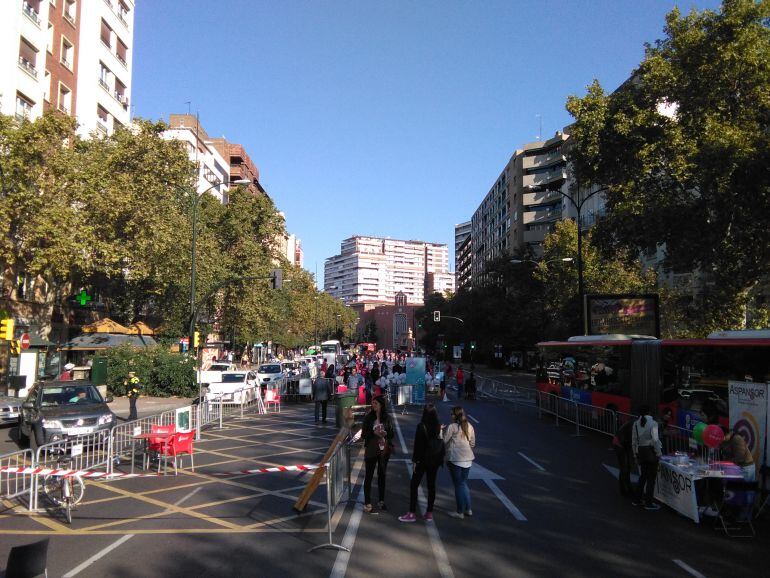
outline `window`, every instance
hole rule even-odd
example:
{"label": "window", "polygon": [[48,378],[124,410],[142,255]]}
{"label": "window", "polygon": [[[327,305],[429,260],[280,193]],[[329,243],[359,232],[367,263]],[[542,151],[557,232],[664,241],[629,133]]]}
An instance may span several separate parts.
{"label": "window", "polygon": [[37,49],[24,38],[21,36],[19,48],[19,66],[32,77],[37,78],[37,71],[36,67],[37,57]]}
{"label": "window", "polygon": [[116,48],[116,56],[121,63],[125,65],[127,64],[127,53],[128,47],[119,39],[117,39]]}
{"label": "window", "polygon": [[23,0],[22,5],[22,9],[25,15],[33,22],[39,27],[40,23],[40,19],[39,15],[40,11],[40,0]]}
{"label": "window", "polygon": [[118,18],[124,25],[128,26],[127,18],[128,18],[129,9],[125,3],[119,0],[118,5],[118,10],[117,14]]}
{"label": "window", "polygon": [[101,22],[101,39],[102,43],[106,46],[111,49],[112,45],[112,36],[113,32],[111,28],[107,24],[103,19]]}
{"label": "window", "polygon": [[64,84],[60,83],[59,85],[58,106],[59,110],[67,114],[71,114],[72,100],[72,94],[70,89]]}
{"label": "window", "polygon": [[47,33],[46,48],[47,52],[53,54],[53,49],[54,31],[52,23],[48,23],[47,29]]}
{"label": "window", "polygon": [[16,100],[16,111],[15,115],[18,120],[27,119],[31,116],[33,109],[35,103],[30,99],[17,91]]}
{"label": "window", "polygon": [[104,64],[100,62],[100,70],[99,83],[102,87],[108,91],[110,90],[109,83],[110,71]]}
{"label": "window", "polygon": [[72,70],[72,66],[74,53],[74,46],[66,37],[62,36],[61,47],[61,63],[66,67]]}
{"label": "window", "polygon": [[76,10],[76,0],[65,0],[63,8],[63,15],[64,19],[74,25],[77,11]]}
{"label": "window", "polygon": [[115,86],[114,95],[117,100],[126,108],[128,104],[128,100],[125,94],[126,86],[115,76]]}
{"label": "window", "polygon": [[106,135],[108,131],[109,119],[109,113],[101,105],[97,105],[97,129],[98,129]]}

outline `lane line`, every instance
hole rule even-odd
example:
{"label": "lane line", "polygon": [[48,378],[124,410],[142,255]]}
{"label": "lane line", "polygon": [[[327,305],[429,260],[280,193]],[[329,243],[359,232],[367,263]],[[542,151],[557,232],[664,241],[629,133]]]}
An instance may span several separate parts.
{"label": "lane line", "polygon": [[[438,568],[440,574],[442,578],[455,578],[453,573],[449,560],[438,531],[435,520],[434,522],[425,524],[431,546]],[[398,436],[404,453],[406,454],[407,450],[397,416],[393,415]],[[427,508],[427,500],[421,486],[418,490],[418,498],[423,511]],[[406,462],[407,471],[411,479],[412,471],[412,466],[411,462]]]}
{"label": "lane line", "polygon": [[671,560],[678,566],[684,570],[688,573],[696,578],[707,578],[703,574],[699,572],[681,560],[676,559]]}
{"label": "lane line", "polygon": [[537,468],[541,471],[546,471],[544,467],[543,467],[527,456],[521,452],[517,452],[519,456]]}
{"label": "lane line", "polygon": [[[135,536],[135,534],[127,534],[100,551],[61,577],[64,578],[71,578],[77,575],[83,570],[87,568],[97,561]],[[178,506],[198,492],[202,487],[197,487],[190,492],[175,503],[174,506]],[[164,513],[171,513],[173,509],[169,509]]]}
{"label": "lane line", "polygon": [[347,550],[338,551],[335,563],[330,574],[330,578],[344,578],[346,574],[351,555],[363,514],[364,497],[363,486],[358,491],[358,496],[343,539],[342,544]]}
{"label": "lane line", "polygon": [[485,479],[484,481],[496,496],[517,520],[526,522],[528,520],[521,511],[511,502],[494,482],[493,480]]}
{"label": "lane line", "polygon": [[469,414],[466,414],[468,418],[474,422],[474,423],[478,424],[481,422],[474,417]]}

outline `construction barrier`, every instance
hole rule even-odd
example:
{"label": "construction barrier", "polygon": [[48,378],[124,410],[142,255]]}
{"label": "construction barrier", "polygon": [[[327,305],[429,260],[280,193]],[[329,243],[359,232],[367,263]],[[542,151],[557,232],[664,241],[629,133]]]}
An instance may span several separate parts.
{"label": "construction barrier", "polygon": [[13,470],[20,468],[25,469],[34,465],[34,454],[32,450],[26,449],[0,456],[0,497],[7,499],[19,498],[31,495],[33,481],[31,477]]}
{"label": "construction barrier", "polygon": [[[134,478],[151,477],[155,478],[164,477],[164,474],[156,473],[137,473],[111,472],[92,470],[66,469],[45,468],[30,466],[0,466],[0,474],[12,474],[21,477],[45,476],[62,477],[76,477],[89,479],[112,480]],[[203,473],[217,477],[223,477],[288,472],[305,472],[317,469],[319,465],[297,465],[293,466],[281,466],[224,472]]]}

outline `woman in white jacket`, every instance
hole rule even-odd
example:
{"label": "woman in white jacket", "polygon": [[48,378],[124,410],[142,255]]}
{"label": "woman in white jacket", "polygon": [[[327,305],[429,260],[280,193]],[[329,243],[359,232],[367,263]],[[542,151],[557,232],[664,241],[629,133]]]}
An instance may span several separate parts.
{"label": "woman in white jacket", "polygon": [[456,506],[456,512],[449,512],[450,517],[462,519],[466,516],[472,516],[470,493],[467,481],[472,463],[475,458],[472,450],[475,446],[475,432],[473,427],[468,421],[463,408],[459,405],[452,409],[452,422],[445,430],[443,435],[446,451],[446,458],[450,475],[451,475],[455,490]]}

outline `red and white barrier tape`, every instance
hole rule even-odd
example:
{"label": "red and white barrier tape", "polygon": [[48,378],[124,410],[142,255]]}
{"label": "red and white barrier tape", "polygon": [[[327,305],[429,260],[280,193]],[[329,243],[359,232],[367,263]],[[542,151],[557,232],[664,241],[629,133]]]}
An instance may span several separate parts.
{"label": "red and white barrier tape", "polygon": [[[108,472],[85,470],[61,469],[8,466],[0,466],[0,472],[12,473],[26,475],[57,476],[65,477],[72,476],[93,479],[120,479],[144,477],[163,477],[159,473],[136,473]],[[321,466],[315,465],[297,465],[295,466],[284,466],[225,472],[217,472],[209,474],[216,477],[283,472],[291,472],[296,471],[301,472],[314,470]]]}

